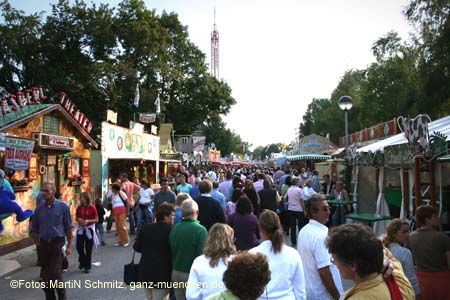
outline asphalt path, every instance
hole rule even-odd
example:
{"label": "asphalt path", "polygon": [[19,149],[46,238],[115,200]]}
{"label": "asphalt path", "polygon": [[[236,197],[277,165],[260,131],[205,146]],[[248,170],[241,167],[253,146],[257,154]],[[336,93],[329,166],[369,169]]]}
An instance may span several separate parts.
{"label": "asphalt path", "polygon": [[[94,250],[92,259],[93,265],[90,273],[85,273],[78,269],[78,254],[75,247],[75,237],[72,253],[69,257],[69,270],[62,275],[66,285],[67,299],[93,300],[102,299],[114,300],[141,299],[146,299],[143,289],[135,288],[131,286],[126,286],[123,282],[123,273],[124,265],[130,262],[133,254],[132,245],[135,239],[135,235],[130,235],[130,246],[126,248],[113,246],[116,241],[115,230],[110,233],[106,233],[107,245],[98,247],[98,249]],[[45,299],[45,295],[39,284],[40,267],[36,266],[37,255],[33,247],[23,255],[14,258],[21,264],[22,268],[4,278],[0,278],[0,300],[31,299]],[[344,291],[352,286],[351,282],[343,279]],[[285,240],[286,244],[290,245],[290,237],[285,235]],[[140,254],[136,252],[135,262],[139,262]]]}
{"label": "asphalt path", "polygon": [[[115,232],[106,233],[107,241],[105,246],[100,246],[94,251],[92,260],[93,264],[92,269],[90,273],[85,273],[78,269],[78,254],[75,247],[75,241],[72,249],[72,253],[69,257],[69,270],[62,275],[66,285],[67,299],[88,299],[92,300],[101,299],[145,299],[145,292],[141,289],[134,289],[128,286],[123,283],[123,271],[124,265],[130,262],[133,254],[132,243],[134,240],[135,236],[130,236],[131,241],[130,246],[126,248],[113,246],[116,240]],[[21,299],[45,299],[45,295],[39,284],[40,267],[36,266],[37,255],[35,251],[29,251],[27,255],[14,258],[21,264],[22,268],[7,277],[0,279],[0,299],[4,300]],[[139,262],[140,254],[136,253],[135,261]]]}

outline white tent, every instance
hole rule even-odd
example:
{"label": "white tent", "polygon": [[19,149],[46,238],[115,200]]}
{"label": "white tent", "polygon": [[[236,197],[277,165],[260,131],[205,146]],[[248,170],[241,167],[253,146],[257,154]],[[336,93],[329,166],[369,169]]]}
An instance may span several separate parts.
{"label": "white tent", "polygon": [[[385,147],[393,145],[403,144],[408,142],[404,136],[403,132],[398,134],[382,140],[366,146],[357,149],[357,153],[366,152],[370,152],[383,151]],[[447,141],[450,141],[450,115],[431,122],[428,125],[430,136],[433,132],[437,131],[447,136]]]}

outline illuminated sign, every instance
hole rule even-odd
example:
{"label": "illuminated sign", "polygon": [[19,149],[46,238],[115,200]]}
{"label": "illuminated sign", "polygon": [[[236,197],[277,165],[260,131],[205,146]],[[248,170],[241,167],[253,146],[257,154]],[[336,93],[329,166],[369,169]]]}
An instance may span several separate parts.
{"label": "illuminated sign", "polygon": [[90,134],[90,133],[92,129],[92,122],[90,122],[88,118],[78,109],[76,107],[67,95],[63,92],[60,93],[60,98],[59,103],[69,114],[73,119],[76,122],[80,125],[83,130]]}

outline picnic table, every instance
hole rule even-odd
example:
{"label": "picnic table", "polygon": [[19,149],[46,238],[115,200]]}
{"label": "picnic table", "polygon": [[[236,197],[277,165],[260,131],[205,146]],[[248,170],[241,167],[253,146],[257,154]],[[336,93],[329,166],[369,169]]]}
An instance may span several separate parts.
{"label": "picnic table", "polygon": [[[327,200],[328,204],[332,205],[337,207],[338,221],[337,225],[340,225],[341,223],[341,209],[339,208],[340,206],[351,205],[357,203],[357,201],[348,200],[344,200],[332,199],[331,200]],[[336,214],[336,211],[335,212]]]}
{"label": "picnic table", "polygon": [[385,215],[366,213],[354,213],[346,215],[346,218],[358,221],[367,222],[369,226],[372,226],[375,222],[393,219],[393,217]]}

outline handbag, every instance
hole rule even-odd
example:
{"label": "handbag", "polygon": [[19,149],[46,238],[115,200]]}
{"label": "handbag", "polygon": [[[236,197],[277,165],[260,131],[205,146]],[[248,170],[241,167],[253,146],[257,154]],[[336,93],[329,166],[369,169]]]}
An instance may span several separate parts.
{"label": "handbag", "polygon": [[394,275],[390,275],[388,278],[384,278],[385,281],[389,289],[390,294],[391,296],[391,300],[403,300],[403,296],[400,290],[398,285],[393,276]]}
{"label": "handbag", "polygon": [[124,265],[124,280],[123,280],[126,285],[130,285],[131,282],[138,282],[139,280],[139,264],[135,264],[134,261],[136,251],[134,251],[133,254],[131,262],[128,264]]}

